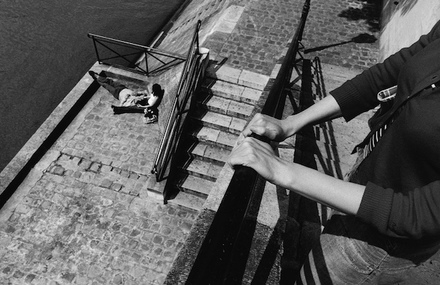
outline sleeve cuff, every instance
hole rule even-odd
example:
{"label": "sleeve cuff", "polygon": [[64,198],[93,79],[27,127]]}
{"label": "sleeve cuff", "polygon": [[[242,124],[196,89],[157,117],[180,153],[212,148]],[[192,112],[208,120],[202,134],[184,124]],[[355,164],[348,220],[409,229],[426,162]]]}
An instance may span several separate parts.
{"label": "sleeve cuff", "polygon": [[386,234],[388,229],[388,224],[389,218],[393,197],[393,191],[390,189],[386,189],[378,186],[373,183],[368,182],[366,186],[365,190],[357,216],[361,219],[377,228],[380,232]]}
{"label": "sleeve cuff", "polygon": [[357,91],[353,85],[349,82],[347,82],[341,86],[329,92],[335,99],[341,108],[341,112],[345,120],[348,122],[359,114],[357,111],[358,107],[354,102],[358,102],[359,101],[354,99],[357,98]]}

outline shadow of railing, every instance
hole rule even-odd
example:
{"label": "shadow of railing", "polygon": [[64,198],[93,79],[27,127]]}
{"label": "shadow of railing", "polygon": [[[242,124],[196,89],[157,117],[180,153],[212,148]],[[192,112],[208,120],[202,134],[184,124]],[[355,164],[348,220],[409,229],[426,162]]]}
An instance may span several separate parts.
{"label": "shadow of railing", "polygon": [[350,43],[373,43],[377,41],[377,38],[373,35],[366,33],[362,33],[355,37],[354,37],[350,40],[332,44],[306,49],[304,52],[305,54],[313,52],[324,50],[328,48],[339,46]]}

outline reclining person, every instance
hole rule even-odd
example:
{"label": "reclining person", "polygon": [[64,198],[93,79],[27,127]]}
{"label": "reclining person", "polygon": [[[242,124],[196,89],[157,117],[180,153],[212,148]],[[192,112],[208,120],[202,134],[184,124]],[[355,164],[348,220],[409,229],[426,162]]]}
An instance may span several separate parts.
{"label": "reclining person", "polygon": [[162,99],[164,92],[159,84],[153,84],[151,93],[147,90],[137,91],[130,89],[123,84],[113,80],[107,76],[107,74],[103,71],[99,74],[93,71],[89,71],[90,76],[95,79],[98,83],[106,89],[120,102],[119,106],[111,105],[115,114],[128,113],[145,113],[144,118],[147,124],[157,122],[158,118],[158,107]]}

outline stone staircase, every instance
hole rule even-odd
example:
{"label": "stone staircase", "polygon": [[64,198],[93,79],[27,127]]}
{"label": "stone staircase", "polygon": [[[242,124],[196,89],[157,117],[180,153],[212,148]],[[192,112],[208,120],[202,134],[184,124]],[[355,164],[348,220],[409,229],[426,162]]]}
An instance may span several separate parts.
{"label": "stone staircase", "polygon": [[193,100],[192,106],[184,132],[184,140],[179,151],[181,156],[179,160],[185,162],[177,166],[178,170],[172,175],[171,184],[179,191],[176,197],[168,201],[171,204],[176,204],[199,211],[214,185],[240,133],[244,128],[252,113],[260,97],[264,86],[256,86],[240,80],[235,77],[221,76],[221,72],[208,68],[206,77],[199,92]]}

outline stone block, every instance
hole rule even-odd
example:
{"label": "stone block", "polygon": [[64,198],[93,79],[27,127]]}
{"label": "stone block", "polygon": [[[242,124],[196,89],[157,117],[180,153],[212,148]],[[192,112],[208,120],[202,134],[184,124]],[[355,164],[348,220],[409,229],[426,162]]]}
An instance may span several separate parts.
{"label": "stone block", "polygon": [[257,73],[245,70],[243,70],[238,80],[238,84],[255,89],[262,91],[265,87],[267,84],[269,80],[269,76],[264,75]]}
{"label": "stone block", "polygon": [[239,78],[241,74],[241,70],[225,65],[217,66],[213,66],[211,65],[207,70],[207,75],[212,78],[216,78],[216,79],[232,83],[237,84]]}
{"label": "stone block", "polygon": [[240,101],[248,103],[254,105],[257,103],[261,96],[262,92],[258,90],[251,88],[245,88],[242,94],[241,95],[241,99]]}

